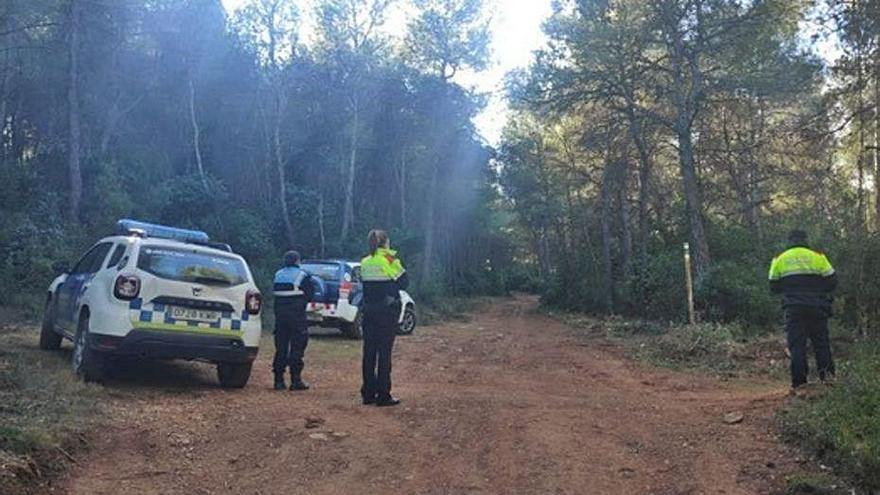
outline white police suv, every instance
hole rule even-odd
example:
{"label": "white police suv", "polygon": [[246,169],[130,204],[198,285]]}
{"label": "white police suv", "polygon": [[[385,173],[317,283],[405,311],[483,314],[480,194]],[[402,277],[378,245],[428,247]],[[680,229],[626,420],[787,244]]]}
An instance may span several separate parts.
{"label": "white police suv", "polygon": [[174,228],[129,220],[119,220],[117,234],[100,240],[71,268],[65,270],[49,285],[39,346],[44,349],[59,349],[63,337],[73,341],[72,366],[87,381],[101,381],[110,357],[128,357],[199,360],[216,364],[221,387],[240,388],[246,385],[257,353],[261,334],[260,314],[262,299],[245,260],[233,252],[228,245],[212,242],[204,232]]}

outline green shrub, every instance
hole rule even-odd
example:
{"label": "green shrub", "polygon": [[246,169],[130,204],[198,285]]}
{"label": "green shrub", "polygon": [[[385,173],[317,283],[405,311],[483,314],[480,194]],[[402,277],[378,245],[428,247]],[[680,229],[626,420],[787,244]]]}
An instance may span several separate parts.
{"label": "green shrub", "polygon": [[741,329],[733,325],[724,325],[712,323],[703,323],[695,325],[677,325],[672,327],[666,332],[643,347],[644,352],[650,360],[677,367],[696,368],[707,368],[717,371],[727,371],[736,368],[734,353],[739,345],[735,340],[735,335],[742,333]]}
{"label": "green shrub", "polygon": [[872,343],[856,352],[852,360],[841,366],[839,383],[828,392],[813,400],[799,400],[782,413],[782,427],[789,438],[797,441],[836,467],[842,474],[855,480],[868,489],[880,490],[880,378],[880,343]]}

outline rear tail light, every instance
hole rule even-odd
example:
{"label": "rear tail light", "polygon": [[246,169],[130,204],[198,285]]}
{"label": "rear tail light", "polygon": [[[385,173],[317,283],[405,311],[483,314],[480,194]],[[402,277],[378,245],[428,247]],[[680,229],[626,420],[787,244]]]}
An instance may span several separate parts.
{"label": "rear tail light", "polygon": [[339,295],[340,299],[344,299],[348,298],[352,288],[353,284],[347,281],[340,282],[339,291]]}
{"label": "rear tail light", "polygon": [[141,281],[137,276],[121,274],[117,278],[114,285],[114,294],[118,299],[125,300],[130,300],[134,299],[138,296],[141,285]]}
{"label": "rear tail light", "polygon": [[256,315],[260,312],[262,304],[262,298],[261,294],[257,291],[253,290],[248,290],[246,294],[246,302],[245,300],[246,311],[250,314]]}

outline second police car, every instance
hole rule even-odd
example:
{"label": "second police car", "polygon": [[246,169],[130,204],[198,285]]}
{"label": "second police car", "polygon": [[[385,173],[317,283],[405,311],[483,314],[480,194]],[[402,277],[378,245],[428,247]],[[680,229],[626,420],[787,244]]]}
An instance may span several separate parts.
{"label": "second police car", "polygon": [[[308,307],[310,323],[314,325],[340,329],[345,336],[354,339],[362,338],[362,312],[360,308],[363,295],[360,274],[360,263],[342,260],[307,260],[302,263],[302,268],[319,279],[321,283],[320,292],[316,294]],[[400,291],[401,311],[398,320],[398,335],[408,335],[413,333],[417,323],[415,303],[411,296],[405,291]]]}
{"label": "second police car", "polygon": [[260,341],[262,299],[245,260],[226,245],[212,242],[205,232],[175,228],[121,219],[116,235],[101,239],[72,267],[56,278],[48,288],[40,344],[42,349],[58,349],[64,337],[73,341],[72,366],[86,381],[98,381],[102,379],[109,358],[123,356],[148,358],[198,360],[216,364],[220,386],[239,389],[247,384]]}

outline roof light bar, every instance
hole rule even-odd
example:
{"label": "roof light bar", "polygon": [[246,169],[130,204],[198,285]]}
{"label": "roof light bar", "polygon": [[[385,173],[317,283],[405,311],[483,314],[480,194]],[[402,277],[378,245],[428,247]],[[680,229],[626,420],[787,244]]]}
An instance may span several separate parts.
{"label": "roof light bar", "polygon": [[122,219],[117,222],[117,233],[121,235],[134,235],[168,239],[189,242],[206,243],[210,241],[209,237],[206,232],[201,231],[178,228],[154,224],[128,219]]}

